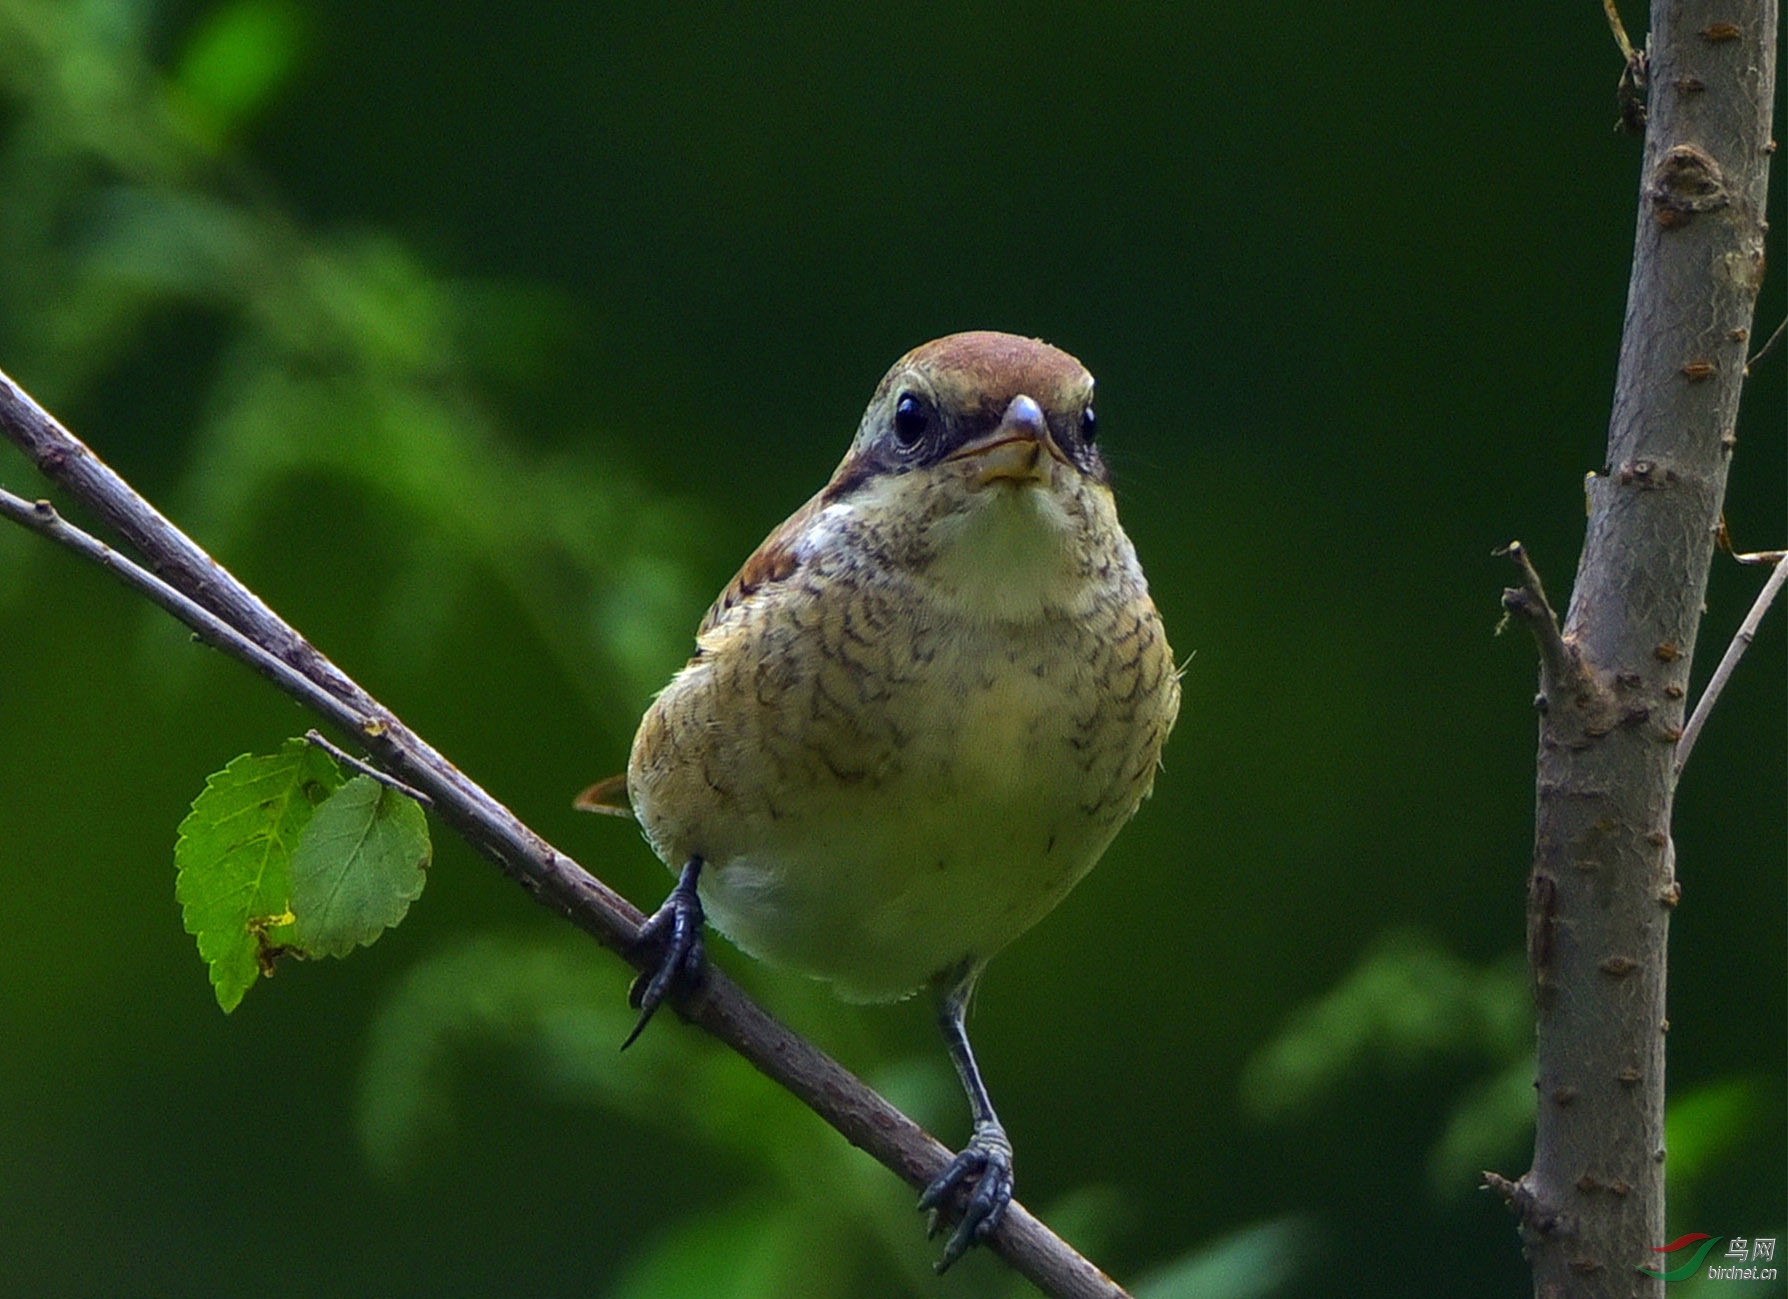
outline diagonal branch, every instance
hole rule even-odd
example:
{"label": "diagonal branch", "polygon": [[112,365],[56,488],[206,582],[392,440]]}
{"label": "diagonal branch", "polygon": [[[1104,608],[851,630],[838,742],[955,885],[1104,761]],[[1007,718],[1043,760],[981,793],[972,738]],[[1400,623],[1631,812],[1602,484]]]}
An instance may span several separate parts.
{"label": "diagonal branch", "polygon": [[1748,377],[1752,368],[1768,356],[1780,342],[1788,328],[1788,317],[1784,317],[1761,347],[1745,361],[1745,372]]}
{"label": "diagonal branch", "polygon": [[1773,570],[1702,692],[1677,743],[1675,759],[1675,773],[1680,776],[1701,730],[1741,657],[1749,647],[1767,611],[1788,578],[1788,554],[1777,559]]}
{"label": "diagonal branch", "polygon": [[[40,469],[127,539],[149,564],[145,568],[63,519],[52,507],[0,491],[0,514],[104,567],[184,623],[204,640],[252,667],[283,691],[365,746],[388,771],[427,796],[446,823],[535,897],[631,963],[642,915],[636,908],[549,844],[383,707],[143,498],[8,377],[0,372],[0,428]],[[849,1140],[916,1188],[926,1187],[951,1159],[950,1151],[849,1072],[769,1015],[718,969],[711,969],[700,993],[678,1008],[684,1015],[789,1091]],[[989,1246],[1046,1294],[1063,1299],[1127,1299],[1125,1291],[1015,1201]]]}

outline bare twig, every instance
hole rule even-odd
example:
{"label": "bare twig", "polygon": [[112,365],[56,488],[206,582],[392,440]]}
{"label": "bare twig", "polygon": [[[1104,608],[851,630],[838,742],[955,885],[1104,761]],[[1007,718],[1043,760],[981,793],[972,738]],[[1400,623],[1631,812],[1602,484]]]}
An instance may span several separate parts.
{"label": "bare twig", "polygon": [[1603,8],[1615,40],[1624,60],[1631,62],[1636,52],[1628,36],[1614,0],[1602,0]]}
{"label": "bare twig", "polygon": [[1623,61],[1623,69],[1617,89],[1617,99],[1620,115],[1619,128],[1635,135],[1643,133],[1648,110],[1649,80],[1648,60],[1644,49],[1634,47],[1628,36],[1614,0],[1603,0],[1603,9]]}
{"label": "bare twig", "polygon": [[434,806],[432,798],[421,791],[399,780],[388,773],[349,753],[329,740],[318,731],[313,729],[306,732],[304,740],[328,754],[340,764],[370,778],[387,787],[405,795],[431,810]]}
{"label": "bare twig", "polygon": [[1774,569],[1761,590],[1702,692],[1676,746],[1675,771],[1680,776],[1701,730],[1737,664],[1752,642],[1764,616],[1788,577],[1788,557],[1778,556]]}
{"label": "bare twig", "polygon": [[[381,764],[428,798],[446,823],[546,905],[634,964],[646,959],[634,942],[643,917],[637,909],[535,833],[404,725],[155,509],[10,379],[0,372],[0,426],[40,469],[127,538],[155,571],[149,572],[61,518],[52,507],[0,492],[0,513],[112,571],[218,648],[245,662],[303,704],[365,745]],[[927,1186],[950,1160],[951,1152],[853,1075],[770,1016],[719,970],[711,968],[700,993],[678,1010],[801,1100],[850,1141],[918,1189]],[[1126,1299],[1124,1290],[1015,1202],[989,1246],[1047,1294],[1063,1299]]]}
{"label": "bare twig", "polygon": [[1481,1172],[1480,1188],[1494,1193],[1519,1220],[1524,1231],[1544,1236],[1556,1228],[1556,1220],[1548,1214],[1524,1179],[1509,1179],[1490,1170]]}
{"label": "bare twig", "polygon": [[1788,327],[1788,317],[1784,317],[1761,347],[1745,361],[1745,373],[1748,375],[1753,367],[1766,357],[1779,343]]}
{"label": "bare twig", "polygon": [[359,730],[362,718],[296,670],[138,564],[65,520],[47,500],[30,502],[0,488],[0,515],[66,548],[113,573],[121,581],[188,626],[199,640],[222,650],[256,670],[297,701],[347,731]]}
{"label": "bare twig", "polygon": [[1504,589],[1502,603],[1506,612],[1526,624],[1534,636],[1548,674],[1562,682],[1573,676],[1577,669],[1568,646],[1563,640],[1557,615],[1547,596],[1539,575],[1522,543],[1517,540],[1492,552],[1496,557],[1509,557],[1520,569],[1523,579],[1521,587]]}
{"label": "bare twig", "polygon": [[217,618],[254,639],[267,651],[336,697],[364,709],[374,702],[358,687],[160,513],[4,374],[0,371],[0,425],[43,474],[94,511],[139,553],[155,573]]}
{"label": "bare twig", "polygon": [[1539,575],[1522,543],[1516,540],[1492,553],[1510,558],[1522,572],[1522,586],[1504,589],[1502,603],[1507,615],[1524,623],[1535,638],[1541,661],[1541,692],[1537,705],[1549,710],[1554,703],[1570,702],[1588,727],[1595,727],[1609,706],[1607,693],[1582,661],[1580,654],[1564,639],[1557,615],[1548,598]]}

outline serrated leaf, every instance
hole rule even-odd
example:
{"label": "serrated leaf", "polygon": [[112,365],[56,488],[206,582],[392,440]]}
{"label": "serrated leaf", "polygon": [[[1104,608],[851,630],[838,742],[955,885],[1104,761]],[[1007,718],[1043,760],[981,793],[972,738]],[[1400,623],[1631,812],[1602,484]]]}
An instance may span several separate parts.
{"label": "serrated leaf", "polygon": [[413,799],[363,774],[348,781],[315,811],[297,846],[291,861],[291,909],[296,916],[292,939],[307,955],[347,956],[355,947],[370,944],[386,929],[397,924],[423,888],[432,851],[423,810]]}
{"label": "serrated leaf", "polygon": [[333,759],[302,740],[291,740],[274,756],[242,755],[211,776],[181,825],[175,850],[176,890],[186,931],[194,935],[220,1006],[226,1013],[234,1009],[260,973],[268,951],[282,944],[289,934],[290,857],[316,807],[343,783]]}

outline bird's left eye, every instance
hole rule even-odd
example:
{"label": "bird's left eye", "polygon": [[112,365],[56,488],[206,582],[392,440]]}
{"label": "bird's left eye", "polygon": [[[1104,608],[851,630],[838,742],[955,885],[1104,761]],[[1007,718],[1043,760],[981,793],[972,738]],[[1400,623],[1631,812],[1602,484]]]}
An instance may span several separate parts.
{"label": "bird's left eye", "polygon": [[1096,440],[1098,423],[1095,411],[1090,405],[1083,411],[1080,422],[1080,429],[1083,440],[1086,444],[1090,445]]}
{"label": "bird's left eye", "polygon": [[909,393],[901,396],[896,405],[893,423],[894,438],[902,451],[910,451],[918,446],[930,425],[930,411],[921,399]]}

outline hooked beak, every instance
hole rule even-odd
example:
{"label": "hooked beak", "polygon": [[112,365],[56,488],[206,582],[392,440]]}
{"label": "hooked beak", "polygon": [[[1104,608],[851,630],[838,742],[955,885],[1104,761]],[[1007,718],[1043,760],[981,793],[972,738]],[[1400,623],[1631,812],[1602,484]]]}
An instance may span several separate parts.
{"label": "hooked beak", "polygon": [[981,487],[997,481],[1020,483],[1047,483],[1051,470],[1048,460],[1052,458],[1066,464],[1067,460],[1049,433],[1046,417],[1037,401],[1021,393],[1012,399],[999,424],[992,432],[957,449],[946,460],[974,460],[974,486]]}

